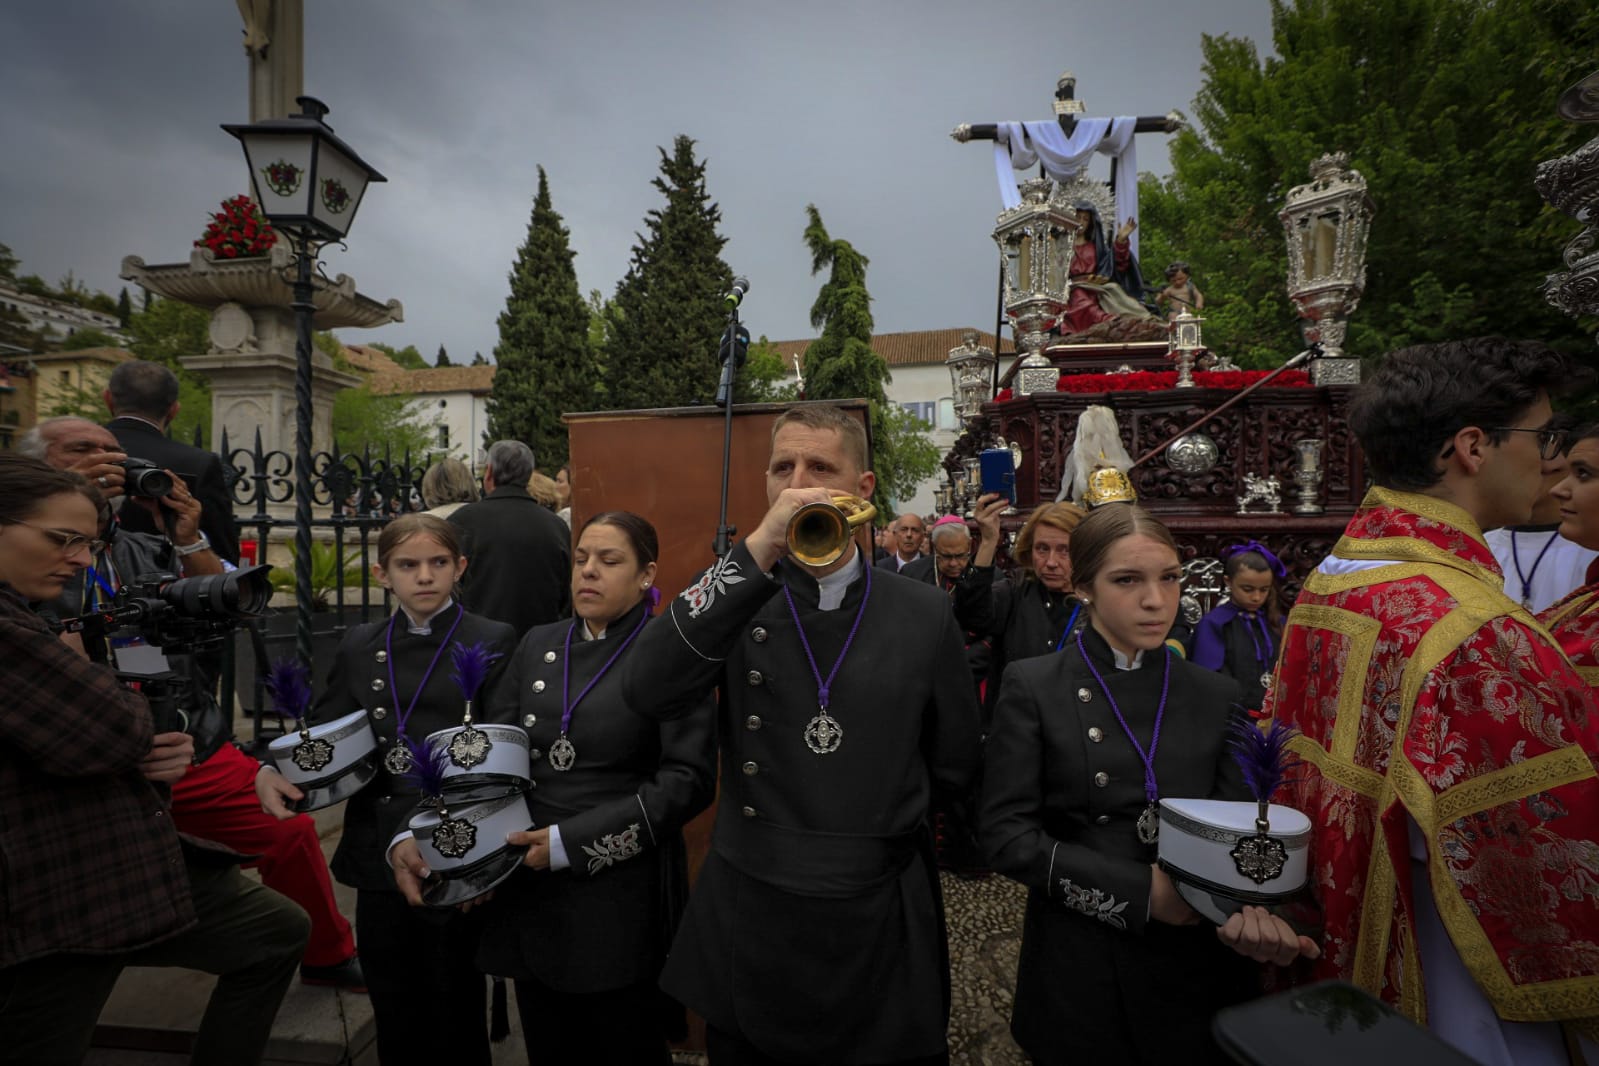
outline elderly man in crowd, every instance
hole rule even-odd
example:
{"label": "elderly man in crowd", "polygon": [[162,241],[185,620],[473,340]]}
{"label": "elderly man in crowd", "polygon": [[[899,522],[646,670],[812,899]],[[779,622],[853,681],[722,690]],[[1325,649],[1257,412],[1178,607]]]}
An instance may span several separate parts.
{"label": "elderly man in crowd", "polygon": [[534,626],[554,621],[566,614],[570,600],[570,529],[553,511],[535,501],[526,488],[536,466],[532,450],[521,441],[501,440],[489,446],[483,480],[485,497],[453,512],[447,519],[462,532],[462,549],[470,564],[460,587],[462,602],[469,611],[513,625],[521,636]]}
{"label": "elderly man in crowd", "polygon": [[875,563],[878,567],[900,571],[912,562],[923,557],[921,549],[925,539],[925,524],[919,515],[908,513],[899,517],[890,527],[890,546],[893,550],[891,554]]}

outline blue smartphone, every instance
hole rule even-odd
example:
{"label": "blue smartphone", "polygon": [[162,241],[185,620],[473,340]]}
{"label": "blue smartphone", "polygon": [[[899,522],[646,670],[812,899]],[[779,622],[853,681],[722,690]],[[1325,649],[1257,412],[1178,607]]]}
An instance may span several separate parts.
{"label": "blue smartphone", "polygon": [[980,452],[980,494],[998,493],[1006,497],[1013,506],[1016,502],[1016,473],[1013,452],[1008,448],[989,448]]}

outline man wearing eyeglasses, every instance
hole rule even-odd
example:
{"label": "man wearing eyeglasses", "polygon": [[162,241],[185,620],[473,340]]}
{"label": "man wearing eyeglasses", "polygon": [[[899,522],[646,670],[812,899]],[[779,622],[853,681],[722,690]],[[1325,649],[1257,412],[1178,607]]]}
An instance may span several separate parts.
{"label": "man wearing eyeglasses", "polygon": [[1483,337],[1392,352],[1357,394],[1348,419],[1376,482],[1330,555],[1310,578],[1290,615],[1266,713],[1301,732],[1290,746],[1301,759],[1278,798],[1310,816],[1312,883],[1326,923],[1318,976],[1353,981],[1486,1064],[1567,1061],[1560,1023],[1599,1020],[1599,716],[1592,691],[1523,606],[1507,592],[1482,530],[1527,522],[1543,485],[1539,473],[1559,454],[1561,433],[1550,427],[1552,392],[1581,385],[1579,368],[1542,344]]}

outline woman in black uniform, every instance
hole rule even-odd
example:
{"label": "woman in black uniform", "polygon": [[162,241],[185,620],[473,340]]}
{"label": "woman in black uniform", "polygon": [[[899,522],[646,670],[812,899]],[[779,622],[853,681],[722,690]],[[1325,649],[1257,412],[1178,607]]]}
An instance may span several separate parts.
{"label": "woman in black uniform", "polygon": [[664,725],[636,713],[622,700],[620,665],[653,612],[658,540],[649,522],[629,512],[604,512],[585,523],[573,554],[572,599],[575,618],[534,628],[522,640],[491,711],[498,720],[518,720],[529,733],[535,788],[527,795],[536,828],[509,839],[529,848],[523,867],[498,889],[487,910],[479,963],[488,973],[515,978],[517,1002],[530,1061],[537,1063],[667,1063],[667,1033],[683,1024],[679,1007],[675,1026],[656,984],[687,890],[681,827],[712,800],[715,740],[712,700],[685,718]]}
{"label": "woman in black uniform", "polygon": [[1163,645],[1177,609],[1182,569],[1169,531],[1130,503],[1097,508],[1071,533],[1072,584],[1088,621],[1057,655],[1027,659],[1010,667],[987,745],[981,827],[991,864],[1030,888],[1011,1027],[1020,1046],[1040,1064],[1096,1061],[1155,1063],[1223,1060],[1208,1032],[1215,1011],[1258,994],[1260,972],[1249,960],[1284,962],[1317,949],[1263,909],[1248,907],[1220,930],[1202,924],[1155,863],[1160,797],[1248,798],[1229,743],[1238,690],[1234,681],[1188,663]]}
{"label": "woman in black uniform", "polygon": [[[338,880],[357,889],[356,938],[374,1012],[380,1062],[490,1063],[483,976],[474,965],[477,915],[411,908],[402,896],[386,854],[393,840],[402,835],[419,796],[400,776],[410,767],[402,735],[420,743],[432,732],[461,724],[464,700],[451,678],[451,644],[483,643],[502,657],[491,669],[480,700],[490,700],[516,638],[514,628],[467,612],[454,597],[454,588],[466,566],[454,526],[432,515],[410,514],[389,522],[379,536],[375,577],[400,603],[391,618],[353,627],[340,645],[326,688],[310,716],[317,721],[331,720],[363,706],[377,737],[381,767],[375,779],[347,801],[342,837],[329,867]],[[440,1015],[455,1019],[447,1026],[435,1023]]]}

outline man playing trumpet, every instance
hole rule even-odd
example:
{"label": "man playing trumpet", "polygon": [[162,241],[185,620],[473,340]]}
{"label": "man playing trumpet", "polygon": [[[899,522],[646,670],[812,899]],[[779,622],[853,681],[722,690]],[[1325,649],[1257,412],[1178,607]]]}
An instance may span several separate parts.
{"label": "man playing trumpet", "polygon": [[799,508],[841,495],[869,498],[875,485],[861,423],[831,406],[801,406],[786,411],[774,424],[766,482],[769,509],[758,528],[668,606],[669,622],[646,627],[623,675],[630,703],[651,713],[685,714],[712,688],[720,688],[721,798],[712,844],[662,978],[663,988],[707,1019],[711,1063],[927,1063],[947,1061],[948,965],[928,818],[933,790],[965,788],[979,760],[978,710],[964,661],[962,635],[937,589],[872,567],[845,533],[836,559],[791,536],[791,522]]}

